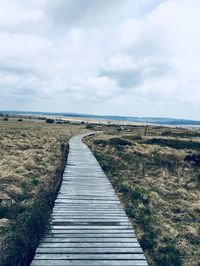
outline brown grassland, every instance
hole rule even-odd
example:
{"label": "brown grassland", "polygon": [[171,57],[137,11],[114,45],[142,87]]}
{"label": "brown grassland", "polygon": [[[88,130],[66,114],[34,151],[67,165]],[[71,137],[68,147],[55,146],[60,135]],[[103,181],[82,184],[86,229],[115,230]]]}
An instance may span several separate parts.
{"label": "brown grassland", "polygon": [[[104,131],[100,134],[87,138],[86,143],[90,146],[103,169],[107,174],[120,198],[130,219],[134,226],[138,238],[150,265],[163,266],[199,266],[200,245],[200,131],[176,128],[146,126],[107,126],[89,125],[85,128]],[[60,124],[49,124],[42,122],[20,121],[10,119],[6,121],[0,120],[0,255],[0,266],[28,266],[40,239],[48,227],[51,210],[62,180],[62,175],[67,158],[68,148],[67,141],[73,135],[85,131],[84,125]]]}
{"label": "brown grassland", "polygon": [[200,265],[200,152],[200,131],[198,130],[162,127],[144,126],[121,127],[113,126],[100,128],[96,127],[97,130],[102,129],[103,133],[87,138],[86,142],[90,147],[104,170],[107,174],[124,205],[126,211],[133,224],[140,243],[145,252],[149,265],[168,266],[177,266],[181,265],[188,266]]}
{"label": "brown grassland", "polygon": [[44,232],[49,220],[51,209],[62,179],[62,174],[67,156],[68,148],[67,142],[70,137],[80,132],[83,132],[85,127],[76,125],[71,125],[49,124],[42,122],[18,121],[9,119],[9,121],[0,121],[0,255],[0,265],[9,266],[28,265],[32,257],[40,239]]}

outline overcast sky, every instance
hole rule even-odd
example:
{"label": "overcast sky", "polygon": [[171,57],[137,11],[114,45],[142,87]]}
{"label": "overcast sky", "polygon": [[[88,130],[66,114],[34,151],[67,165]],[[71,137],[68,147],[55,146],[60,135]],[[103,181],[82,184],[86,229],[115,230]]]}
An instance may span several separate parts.
{"label": "overcast sky", "polygon": [[158,116],[200,119],[200,0],[67,0],[0,0],[0,109],[9,110],[49,111],[140,116]]}

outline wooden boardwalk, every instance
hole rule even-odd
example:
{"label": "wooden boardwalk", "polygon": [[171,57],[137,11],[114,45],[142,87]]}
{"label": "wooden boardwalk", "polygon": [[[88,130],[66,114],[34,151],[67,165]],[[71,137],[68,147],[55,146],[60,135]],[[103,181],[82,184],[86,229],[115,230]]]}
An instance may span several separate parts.
{"label": "wooden boardwalk", "polygon": [[36,251],[35,257],[30,266],[50,266],[54,265],[59,266],[102,266],[104,265],[109,266],[116,265],[123,266],[125,265],[134,266],[138,265],[143,266],[147,265],[146,259],[134,233],[134,231],[116,194],[104,172],[88,147],[80,141],[88,134],[73,137],[70,141],[70,150],[66,167],[64,172],[62,185],[55,203],[52,215],[51,229],[42,241]]}

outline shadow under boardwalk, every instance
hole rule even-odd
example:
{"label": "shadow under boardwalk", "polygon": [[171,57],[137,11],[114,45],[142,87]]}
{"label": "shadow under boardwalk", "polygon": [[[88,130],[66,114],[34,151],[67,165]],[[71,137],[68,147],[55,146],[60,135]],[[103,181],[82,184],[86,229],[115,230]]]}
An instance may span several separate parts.
{"label": "shadow under boardwalk", "polygon": [[81,140],[86,134],[72,137],[69,143],[70,149],[67,164],[64,172],[62,185],[55,203],[52,214],[51,229],[44,238],[37,249],[34,259],[30,266],[50,266],[54,265],[65,266],[69,265],[72,266],[101,266],[106,265],[108,266],[117,265],[121,266],[125,265],[134,266],[138,265],[142,266],[146,266],[147,264],[144,254],[136,238],[134,231],[116,194],[111,184],[90,150]]}

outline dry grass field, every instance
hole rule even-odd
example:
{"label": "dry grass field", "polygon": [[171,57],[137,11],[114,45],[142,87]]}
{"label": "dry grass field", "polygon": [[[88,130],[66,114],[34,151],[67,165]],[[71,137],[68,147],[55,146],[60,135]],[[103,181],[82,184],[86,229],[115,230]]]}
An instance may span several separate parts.
{"label": "dry grass field", "polygon": [[91,137],[86,140],[118,193],[133,224],[140,242],[144,250],[150,265],[167,266],[195,266],[200,265],[200,131],[174,128],[137,126],[120,128],[120,127],[103,127],[104,133]]}
{"label": "dry grass field", "polygon": [[[150,265],[167,266],[199,266],[200,246],[200,149],[200,131],[150,126],[93,126],[86,126],[86,128],[94,130],[103,130],[103,133],[90,137],[86,141],[89,145],[110,179],[123,203],[127,213],[134,225],[138,237],[148,259]],[[67,142],[72,135],[85,131],[84,125],[58,124],[48,124],[43,122],[19,121],[10,119],[6,121],[0,121],[0,250],[0,266],[28,266],[34,251],[48,224],[51,210],[62,179],[62,173],[66,161],[68,149]]]}
{"label": "dry grass field", "polygon": [[35,122],[15,121],[9,119],[9,121],[0,121],[0,216],[0,265],[7,266],[28,265],[40,238],[44,232],[45,227],[48,223],[50,211],[61,181],[62,173],[67,156],[68,147],[67,142],[71,136],[85,130],[83,126],[51,124]]}

